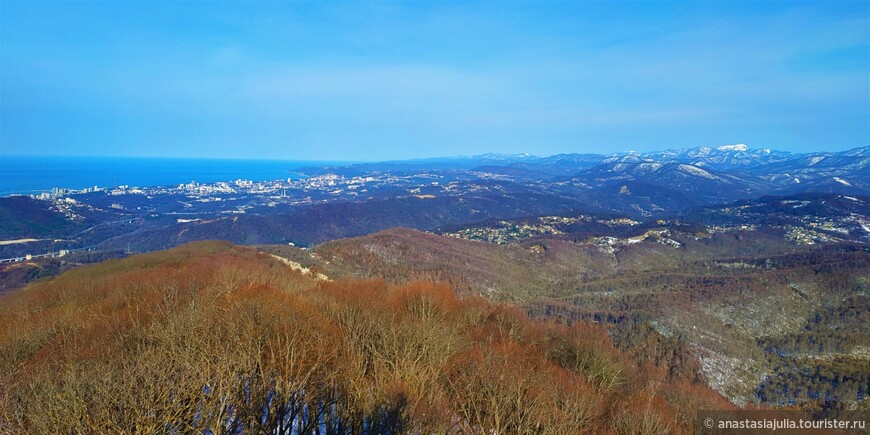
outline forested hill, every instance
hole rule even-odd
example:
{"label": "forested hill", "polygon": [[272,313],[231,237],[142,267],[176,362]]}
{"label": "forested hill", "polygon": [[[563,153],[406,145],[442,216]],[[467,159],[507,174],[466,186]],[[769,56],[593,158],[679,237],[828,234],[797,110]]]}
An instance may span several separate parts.
{"label": "forested hill", "polygon": [[0,299],[0,429],[14,433],[91,432],[121,433],[195,432],[311,433],[314,428],[332,433],[462,432],[487,433],[692,433],[696,409],[729,408],[728,402],[710,389],[681,379],[671,380],[659,369],[640,365],[614,348],[605,330],[583,321],[567,327],[544,321],[530,321],[520,310],[473,297],[459,298],[446,285],[418,282],[393,286],[377,280],[338,280],[303,272],[274,256],[220,242],[202,242],[160,252],[135,256],[69,271],[49,281],[36,283]]}
{"label": "forested hill", "polygon": [[[589,321],[607,325],[618,347],[679,376],[701,379],[737,404],[759,402],[774,406],[868,406],[870,306],[870,249],[865,243],[845,242],[798,244],[783,236],[782,229],[740,226],[712,230],[690,224],[663,221],[655,225],[629,225],[606,236],[596,236],[600,222],[554,217],[515,223],[507,222],[450,232],[450,237],[405,229],[395,229],[363,237],[333,241],[307,251],[285,246],[260,247],[333,276],[378,277],[397,284],[423,279],[448,282],[461,292],[519,304],[532,316],[564,322]],[[652,353],[636,344],[657,341]],[[745,217],[722,214],[730,219],[754,219]]]}

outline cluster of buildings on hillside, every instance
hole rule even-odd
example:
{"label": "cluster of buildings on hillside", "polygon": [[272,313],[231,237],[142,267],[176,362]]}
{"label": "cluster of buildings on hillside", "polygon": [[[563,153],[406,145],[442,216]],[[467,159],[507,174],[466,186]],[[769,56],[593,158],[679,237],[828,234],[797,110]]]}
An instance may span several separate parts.
{"label": "cluster of buildings on hillside", "polygon": [[[111,187],[101,187],[95,186],[83,189],[54,188],[51,191],[30,195],[32,197],[45,200],[97,192],[104,192],[110,195],[142,195],[181,194],[195,197],[228,194],[240,194],[285,196],[292,191],[342,193],[353,190],[356,194],[367,192],[368,186],[389,185],[398,186],[419,184],[415,180],[440,176],[429,174],[415,174],[411,176],[400,176],[389,174],[379,174],[347,177],[331,173],[299,179],[257,181],[242,179],[209,183],[198,183],[194,181],[171,186],[153,186],[141,187],[126,185]],[[438,185],[438,182],[427,183],[427,185]]]}

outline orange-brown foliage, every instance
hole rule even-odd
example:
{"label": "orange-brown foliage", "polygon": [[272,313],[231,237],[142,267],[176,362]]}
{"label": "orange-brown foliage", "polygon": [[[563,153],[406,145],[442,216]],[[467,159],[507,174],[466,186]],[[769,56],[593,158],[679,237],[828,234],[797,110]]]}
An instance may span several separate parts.
{"label": "orange-brown foliage", "polygon": [[582,322],[570,327],[529,319],[516,307],[491,304],[479,298],[458,298],[449,286],[424,281],[394,287],[378,280],[322,282],[306,278],[274,260],[252,250],[210,241],[80,269],[0,298],[0,432],[142,432],[189,431],[308,432],[325,427],[334,432],[553,433],[614,433],[691,432],[695,409],[728,405],[708,389],[690,384],[672,384],[656,369],[642,370],[615,349],[603,328]]}

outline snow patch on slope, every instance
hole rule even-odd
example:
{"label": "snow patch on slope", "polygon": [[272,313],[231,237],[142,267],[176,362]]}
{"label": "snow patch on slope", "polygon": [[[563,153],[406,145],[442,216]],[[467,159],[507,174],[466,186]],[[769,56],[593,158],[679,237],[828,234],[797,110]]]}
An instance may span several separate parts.
{"label": "snow patch on slope", "polygon": [[715,180],[720,179],[707,171],[697,167],[689,165],[682,164],[678,166],[678,170],[685,173],[696,176],[708,179]]}
{"label": "snow patch on slope", "polygon": [[814,165],[825,159],[825,156],[814,156],[809,159],[809,165]]}
{"label": "snow patch on slope", "polygon": [[718,147],[717,150],[722,151],[737,151],[744,152],[748,150],[748,146],[744,144],[735,144],[731,145],[726,145]]}

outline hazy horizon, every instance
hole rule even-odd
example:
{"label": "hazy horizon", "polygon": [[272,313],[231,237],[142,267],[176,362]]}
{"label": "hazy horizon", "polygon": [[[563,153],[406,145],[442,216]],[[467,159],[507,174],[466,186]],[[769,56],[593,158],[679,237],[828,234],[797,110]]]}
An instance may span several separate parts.
{"label": "hazy horizon", "polygon": [[0,154],[1,157],[22,158],[32,158],[61,159],[65,158],[80,159],[155,159],[178,160],[216,160],[239,161],[264,161],[275,162],[308,163],[319,166],[344,165],[367,163],[376,163],[423,160],[474,158],[489,155],[516,156],[526,156],[540,158],[545,158],[562,154],[586,154],[603,155],[616,154],[620,155],[636,153],[640,154],[673,151],[679,151],[706,147],[714,149],[739,145],[745,145],[749,151],[766,149],[790,152],[797,154],[825,153],[829,152],[834,153],[869,147],[870,144],[852,147],[819,149],[800,151],[790,151],[784,148],[758,147],[748,144],[733,143],[729,144],[701,145],[690,147],[672,147],[639,151],[640,150],[586,151],[568,151],[560,153],[548,154],[525,152],[515,152],[505,153],[493,151],[470,154],[462,154],[446,155],[436,154],[400,159],[389,158],[383,159],[335,160],[296,159],[277,157],[232,157],[210,156],[158,156],[136,155],[48,155],[26,154]]}
{"label": "hazy horizon", "polygon": [[862,1],[808,2],[677,2],[358,3],[110,2],[0,2],[0,155],[32,155],[307,160],[379,161],[497,153],[542,155],[667,150],[738,143],[796,152],[845,150],[870,145],[870,5]]}

